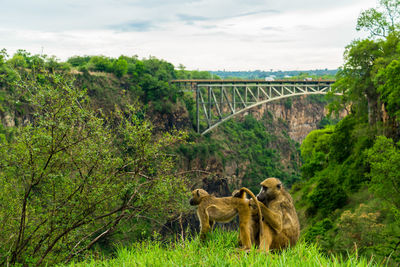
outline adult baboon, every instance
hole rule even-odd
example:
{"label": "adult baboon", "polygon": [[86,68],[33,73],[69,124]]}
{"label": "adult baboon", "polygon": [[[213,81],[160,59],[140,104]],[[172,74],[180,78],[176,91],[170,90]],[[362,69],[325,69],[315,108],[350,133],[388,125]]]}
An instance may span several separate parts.
{"label": "adult baboon", "polygon": [[257,204],[253,209],[258,210],[259,218],[261,218],[261,211],[258,205],[258,201],[252,192],[246,188],[241,188],[240,190],[234,192],[234,196],[218,198],[209,194],[204,189],[196,189],[192,191],[192,197],[189,204],[193,206],[198,206],[197,213],[200,223],[200,236],[203,240],[206,234],[212,227],[215,222],[229,223],[238,213],[239,217],[239,226],[240,230],[239,237],[241,245],[245,249],[251,249],[251,244],[255,242],[255,240],[251,238],[255,236],[251,231],[252,214],[252,210],[249,204],[249,199],[245,198],[247,192]]}
{"label": "adult baboon", "polygon": [[[263,218],[261,223],[258,226],[253,222],[254,232],[254,237],[261,250],[280,249],[295,245],[298,240],[300,232],[300,226],[292,198],[288,192],[284,188],[280,180],[276,178],[268,178],[261,183],[261,190],[257,197]],[[253,221],[255,222],[259,221],[258,214],[254,208],[252,213]],[[261,231],[258,235],[256,231]],[[251,206],[255,206],[253,202]],[[259,239],[257,241],[257,235]]]}

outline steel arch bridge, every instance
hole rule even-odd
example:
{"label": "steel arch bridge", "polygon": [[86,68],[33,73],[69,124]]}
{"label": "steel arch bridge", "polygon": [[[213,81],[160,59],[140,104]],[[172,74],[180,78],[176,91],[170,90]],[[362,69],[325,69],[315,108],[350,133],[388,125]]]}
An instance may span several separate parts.
{"label": "steel arch bridge", "polygon": [[[236,115],[244,112],[259,105],[273,101],[294,96],[318,94],[326,94],[331,91],[331,85],[336,81],[332,80],[276,80],[272,81],[258,80],[173,80],[172,83],[178,84],[185,91],[190,91],[195,92],[196,98],[196,110],[197,132],[203,134],[207,133],[222,123]],[[335,93],[337,96],[341,93]]]}

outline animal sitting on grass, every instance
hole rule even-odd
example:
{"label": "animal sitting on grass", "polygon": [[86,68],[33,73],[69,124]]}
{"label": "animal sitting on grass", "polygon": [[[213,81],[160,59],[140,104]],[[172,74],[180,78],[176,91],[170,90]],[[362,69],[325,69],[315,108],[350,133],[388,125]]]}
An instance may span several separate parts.
{"label": "animal sitting on grass", "polygon": [[[267,251],[270,249],[283,249],[290,246],[294,246],[298,241],[300,233],[300,226],[293,200],[290,194],[287,192],[279,179],[271,177],[265,180],[261,184],[261,190],[257,197],[259,203],[254,207],[253,220],[259,223],[258,227],[262,233],[257,236],[257,230],[253,231],[254,238],[260,237],[259,238],[256,243],[260,248],[260,250]],[[257,211],[257,209],[261,208],[263,218],[260,223]],[[250,203],[251,207],[254,203]]]}

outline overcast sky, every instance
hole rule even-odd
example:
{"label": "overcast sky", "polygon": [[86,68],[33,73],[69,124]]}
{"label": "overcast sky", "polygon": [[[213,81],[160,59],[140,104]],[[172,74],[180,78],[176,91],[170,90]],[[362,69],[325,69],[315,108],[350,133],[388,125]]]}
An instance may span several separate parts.
{"label": "overcast sky", "polygon": [[122,54],[130,56],[137,55],[141,58],[152,56],[171,62],[176,66],[183,64],[187,69],[210,70],[280,70],[333,69],[339,67],[343,62],[342,58],[344,47],[354,39],[364,35],[355,31],[357,17],[361,11],[376,6],[376,0],[137,0],[0,0],[0,49],[5,47],[11,55],[17,49],[25,49],[34,54],[54,55],[63,60],[75,55],[102,55],[117,57]]}

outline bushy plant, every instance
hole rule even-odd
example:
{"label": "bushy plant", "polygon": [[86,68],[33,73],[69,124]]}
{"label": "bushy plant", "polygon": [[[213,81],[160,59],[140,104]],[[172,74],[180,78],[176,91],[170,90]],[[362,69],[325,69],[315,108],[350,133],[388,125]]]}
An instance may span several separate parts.
{"label": "bushy plant", "polygon": [[328,127],[325,129],[312,131],[303,141],[300,148],[302,157],[304,162],[301,168],[302,173],[302,177],[306,179],[313,177],[316,172],[320,171],[327,166],[328,160],[328,156],[330,149],[330,142],[331,136],[334,130],[333,127]]}
{"label": "bushy plant", "polygon": [[117,77],[121,77],[128,73],[128,64],[126,60],[120,57],[119,59],[113,62],[113,64],[112,68],[114,73]]}
{"label": "bushy plant", "polygon": [[362,254],[367,255],[371,255],[378,252],[381,245],[376,245],[385,240],[384,233],[386,225],[382,223],[381,212],[374,207],[370,207],[364,204],[360,204],[353,213],[349,210],[347,210],[342,213],[338,222],[338,235],[336,236],[337,248],[339,248],[343,251],[354,251],[356,248]]}
{"label": "bushy plant", "polygon": [[0,234],[0,265],[9,264],[53,264],[76,256],[117,230],[121,222],[131,219],[147,218],[159,221],[165,220],[179,210],[186,196],[186,187],[182,179],[174,175],[174,163],[171,156],[163,152],[166,147],[182,139],[182,133],[166,134],[160,138],[155,138],[152,133],[152,127],[149,123],[138,118],[133,106],[123,112],[117,109],[112,119],[108,119],[92,111],[85,91],[73,86],[72,82],[61,75],[42,72],[40,79],[35,75],[16,84],[19,98],[32,108],[32,119],[16,129],[14,137],[0,142],[0,220],[2,227]]}
{"label": "bushy plant", "polygon": [[353,133],[354,128],[357,123],[357,121],[351,114],[343,119],[335,126],[335,130],[330,138],[329,155],[329,159],[336,162],[341,163],[345,161],[349,157],[352,152],[353,146],[356,141],[356,137]]}
{"label": "bushy plant", "polygon": [[318,213],[320,219],[327,216],[337,209],[343,207],[346,203],[347,199],[347,195],[342,187],[341,183],[336,182],[337,180],[334,175],[329,174],[329,172],[333,172],[333,168],[329,169],[326,169],[318,175],[318,181],[314,189],[308,194],[307,198],[310,204],[307,210],[308,217],[314,217]]}
{"label": "bushy plant", "polygon": [[88,64],[88,69],[92,71],[109,72],[112,70],[112,63],[110,59],[110,58],[103,56],[92,56],[89,61]]}
{"label": "bushy plant", "polygon": [[[372,148],[367,152],[368,156],[368,161],[370,165],[371,169],[369,176],[371,179],[369,186],[370,190],[377,196],[383,199],[395,212],[395,214],[400,214],[400,172],[399,168],[400,164],[400,141],[396,145],[393,140],[380,135],[376,140]],[[400,220],[398,220],[399,224]]]}
{"label": "bushy plant", "polygon": [[91,57],[89,56],[75,56],[68,58],[67,62],[73,66],[74,67],[78,67],[86,65],[90,60]]}
{"label": "bushy plant", "polygon": [[333,228],[333,223],[331,219],[326,218],[320,221],[319,221],[308,229],[307,228],[304,234],[302,235],[305,241],[311,243],[320,241],[321,238],[324,238],[326,232]]}

